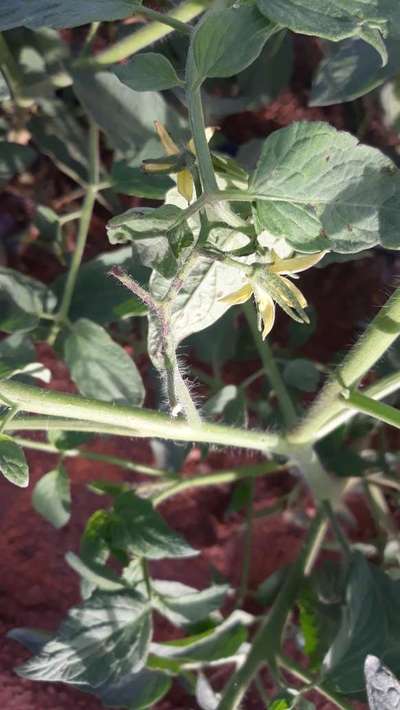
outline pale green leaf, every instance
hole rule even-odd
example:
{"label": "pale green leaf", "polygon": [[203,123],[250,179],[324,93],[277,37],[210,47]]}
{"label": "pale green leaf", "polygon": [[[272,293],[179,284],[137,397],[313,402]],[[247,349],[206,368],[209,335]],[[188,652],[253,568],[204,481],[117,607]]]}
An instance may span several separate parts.
{"label": "pale green leaf", "polygon": [[171,63],[164,55],[152,52],[148,52],[135,55],[129,62],[114,67],[112,71],[122,83],[134,90],[139,92],[148,91],[158,91],[172,88],[182,83],[178,77],[174,68]]}
{"label": "pale green leaf", "polygon": [[93,587],[105,591],[116,591],[123,590],[126,586],[120,580],[117,575],[112,569],[94,561],[86,562],[72,552],[68,552],[65,557],[66,561],[75,572],[80,575],[83,580]]}
{"label": "pale green leaf", "polygon": [[[400,248],[400,179],[399,172],[390,159],[375,149],[358,143],[357,139],[348,133],[338,131],[326,123],[312,123],[300,122],[275,132],[266,140],[255,171],[251,177],[249,189],[258,199],[259,215],[265,229],[269,229],[269,209],[264,209],[263,200],[279,208],[281,216],[287,208],[288,217],[286,221],[289,230],[290,218],[295,215],[293,228],[284,236],[298,251],[317,251],[316,247],[305,236],[303,240],[299,239],[303,226],[303,219],[308,225],[311,214],[321,222],[320,237],[334,251],[341,253],[355,253],[379,244],[388,248]],[[275,229],[275,213],[270,228]]]}
{"label": "pale green leaf", "polygon": [[55,304],[55,298],[51,291],[42,283],[32,278],[6,267],[0,267],[0,330],[10,333],[19,330],[31,330],[37,325],[42,312],[51,312]]}
{"label": "pale green leaf", "polygon": [[192,87],[198,86],[208,77],[229,77],[240,72],[251,64],[259,55],[265,43],[277,30],[276,26],[265,18],[254,5],[245,5],[207,13],[197,26],[192,38],[187,63],[187,80]]}
{"label": "pale green leaf", "polygon": [[27,487],[29,483],[29,471],[23,450],[12,438],[4,434],[0,434],[0,471],[5,478],[16,486],[23,488]]}
{"label": "pale green leaf", "polygon": [[19,675],[32,680],[59,682],[82,685],[86,689],[93,689],[117,682],[121,677],[141,670],[145,664],[152,630],[152,626],[147,601],[134,591],[111,593],[96,591],[79,606],[72,608],[55,637],[46,643],[38,654],[16,669]]}
{"label": "pale green leaf", "polygon": [[56,528],[61,528],[69,521],[71,512],[71,500],[70,483],[68,475],[64,467],[61,465],[56,469],[49,472],[42,477],[35,486],[32,495],[32,505],[36,511]]}
{"label": "pale green leaf", "polygon": [[82,318],[74,323],[67,335],[64,342],[64,352],[65,360],[70,370],[71,376],[82,394],[96,399],[139,406],[143,403],[144,395],[143,382],[134,362],[123,348],[112,340],[106,331],[99,325],[89,320]]}
{"label": "pale green leaf", "polygon": [[178,582],[165,581],[159,580],[153,580],[152,585],[153,591],[152,604],[159,612],[177,626],[194,623],[205,619],[213,612],[220,608],[225,598],[229,588],[228,585],[214,585],[201,591]]}
{"label": "pale green leaf", "polygon": [[166,204],[158,208],[141,207],[128,210],[120,215],[114,217],[108,222],[106,227],[109,240],[111,244],[131,242],[137,237],[154,236],[162,235],[172,228],[182,214],[182,210],[178,207],[172,204]]}

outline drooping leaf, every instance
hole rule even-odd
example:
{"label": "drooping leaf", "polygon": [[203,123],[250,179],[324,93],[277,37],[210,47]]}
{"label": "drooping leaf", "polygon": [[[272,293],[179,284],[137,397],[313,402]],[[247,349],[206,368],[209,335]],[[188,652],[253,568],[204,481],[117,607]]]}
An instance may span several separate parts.
{"label": "drooping leaf", "polygon": [[110,684],[106,684],[101,688],[96,690],[96,695],[98,695],[105,706],[118,708],[123,707],[129,710],[145,710],[145,708],[153,708],[156,703],[168,692],[171,686],[171,679],[169,675],[156,671],[152,671],[144,668],[137,673],[130,673],[117,682]]}
{"label": "drooping leaf", "polygon": [[252,5],[239,6],[207,13],[197,26],[192,38],[187,63],[187,80],[190,86],[197,87],[208,77],[228,77],[240,72],[252,63],[260,53],[265,43],[277,30],[276,26],[270,22]]}
{"label": "drooping leaf", "polygon": [[135,91],[158,91],[173,88],[181,83],[172,64],[164,55],[153,52],[146,52],[135,55],[129,62],[114,67],[112,71],[118,78],[123,83]]}
{"label": "drooping leaf", "polygon": [[26,170],[34,161],[36,157],[36,152],[30,147],[26,145],[22,145],[6,141],[0,141],[0,186],[4,185],[16,175]]}
{"label": "drooping leaf", "polygon": [[354,100],[373,90],[384,82],[397,74],[400,68],[400,41],[389,38],[386,42],[388,57],[387,63],[383,68],[378,54],[371,46],[358,39],[349,39],[335,44],[325,43],[325,56],[319,66],[313,81],[310,102],[311,106],[325,106]]}
{"label": "drooping leaf", "polygon": [[66,553],[66,561],[73,570],[83,578],[92,587],[104,591],[119,591],[125,589],[126,585],[121,581],[116,573],[112,569],[101,564],[91,561],[90,563],[86,562],[72,552]]}
{"label": "drooping leaf", "polygon": [[4,434],[0,434],[0,471],[3,476],[12,483],[17,486],[23,488],[27,487],[29,483],[29,471],[23,450],[11,437]]}
{"label": "drooping leaf", "polygon": [[257,0],[257,5],[260,10],[273,21],[296,32],[303,34],[317,36],[336,41],[352,37],[359,37],[369,43],[380,53],[384,64],[386,59],[385,48],[382,38],[390,34],[398,37],[400,24],[400,10],[396,0],[336,0],[322,8],[313,0]]}
{"label": "drooping leaf", "polygon": [[173,641],[167,644],[151,643],[151,655],[149,659],[149,667],[160,668],[162,664],[158,664],[157,657],[181,662],[202,661],[210,662],[222,658],[228,658],[236,653],[239,648],[247,639],[246,623],[249,616],[244,612],[235,611],[217,627],[197,635]]}
{"label": "drooping leaf", "polygon": [[87,319],[82,318],[75,322],[65,338],[64,345],[64,356],[71,373],[72,378],[83,395],[97,399],[131,404],[139,406],[143,403],[144,391],[142,380],[135,364],[123,348],[113,341],[106,331],[99,325]]}
{"label": "drooping leaf", "polygon": [[17,370],[21,370],[27,365],[35,361],[36,355],[34,347],[30,338],[23,333],[17,332],[7,337],[0,341],[0,378],[8,377]]}
{"label": "drooping leaf", "polygon": [[61,528],[69,521],[71,512],[71,500],[70,483],[68,475],[64,467],[61,465],[56,469],[49,472],[42,477],[35,486],[32,495],[32,505],[36,511],[56,528]]}
{"label": "drooping leaf", "polygon": [[37,325],[42,312],[51,312],[55,304],[55,298],[51,291],[43,284],[37,280],[5,267],[0,267],[0,330],[11,333],[18,330],[31,330]]}
{"label": "drooping leaf", "polygon": [[166,103],[160,94],[153,92],[137,92],[122,83],[117,76],[109,72],[81,72],[74,75],[74,89],[79,99],[93,119],[106,134],[112,147],[124,152],[134,149],[139,149],[145,141],[154,136],[154,120],[158,120],[165,125],[173,128],[177,126],[178,120],[173,110]]}
{"label": "drooping leaf", "polygon": [[[106,252],[83,264],[79,271],[70,307],[69,316],[72,321],[82,318],[86,318],[102,325],[115,321],[124,315],[142,315],[146,314],[146,308],[141,301],[132,294],[125,290],[113,279],[108,276],[111,267],[117,265],[126,270],[141,282],[146,270],[133,261],[131,248],[127,246],[115,250]],[[61,296],[65,282],[65,275],[56,279],[52,286],[56,294]]]}
{"label": "drooping leaf", "polygon": [[[340,253],[354,253],[371,247],[379,243],[387,248],[400,248],[399,234],[400,214],[399,206],[400,183],[399,172],[388,158],[375,149],[359,144],[356,138],[347,133],[337,131],[326,123],[301,123],[274,132],[266,141],[259,161],[250,181],[250,191],[258,197],[258,217],[261,224],[275,236],[283,236],[299,251],[315,251],[321,248],[328,248]],[[299,238],[299,225],[303,226],[305,217],[304,210],[308,211],[307,220],[311,210],[322,226],[316,244],[314,235],[309,242],[305,235]],[[275,209],[294,218],[294,228],[285,233],[276,228],[276,220],[269,220],[269,208]]]}
{"label": "drooping leaf", "polygon": [[193,548],[179,535],[168,526],[160,515],[153,507],[150,501],[140,498],[132,492],[124,492],[115,499],[114,506],[109,522],[107,533],[107,541],[112,547],[122,549],[132,554],[150,559],[189,557],[195,556],[199,553]]}
{"label": "drooping leaf", "polygon": [[146,662],[152,628],[147,601],[134,591],[111,593],[97,591],[79,606],[72,608],[55,636],[45,644],[38,654],[16,669],[20,676],[33,680],[49,681],[83,685],[94,690],[100,686],[116,682],[125,675],[141,670]]}
{"label": "drooping leaf", "polygon": [[201,591],[178,582],[174,582],[158,580],[152,580],[153,595],[152,602],[154,607],[174,624],[178,626],[194,623],[207,618],[212,612],[217,610],[222,604],[229,589],[227,585],[213,585]]}
{"label": "drooping leaf", "polygon": [[400,675],[400,601],[400,582],[392,579],[377,567],[369,563],[360,553],[355,553],[353,557],[346,589],[346,602],[341,623],[335,639],[324,660],[323,676],[325,681],[338,692],[345,694],[353,694],[362,692],[364,688],[363,668],[366,655],[372,654],[384,659],[396,675]]}
{"label": "drooping leaf", "polygon": [[[132,0],[86,0],[82,2],[78,0],[69,0],[67,4],[62,0],[29,0],[28,4],[25,0],[14,0],[11,4],[6,2],[0,9],[0,31],[7,30],[16,27],[25,26],[33,29],[44,27],[67,28],[81,25],[96,21],[109,21],[123,18],[132,14]],[[141,3],[136,1],[136,5]]]}

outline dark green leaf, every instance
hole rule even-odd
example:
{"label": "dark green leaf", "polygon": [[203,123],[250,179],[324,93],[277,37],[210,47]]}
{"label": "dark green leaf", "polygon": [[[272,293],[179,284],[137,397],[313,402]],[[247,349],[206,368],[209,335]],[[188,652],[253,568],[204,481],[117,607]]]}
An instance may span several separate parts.
{"label": "dark green leaf", "polygon": [[173,88],[181,83],[174,68],[168,59],[161,54],[150,52],[146,52],[137,55],[128,62],[114,67],[112,71],[122,83],[134,90],[139,92],[148,91],[158,91]]}
{"label": "dark green leaf", "polygon": [[238,331],[235,325],[237,314],[231,309],[220,318],[218,322],[201,332],[194,334],[187,340],[186,345],[189,349],[193,348],[196,355],[200,360],[215,367],[220,367],[226,362],[232,359],[235,355],[238,337]]}
{"label": "dark green leaf", "polygon": [[346,605],[343,612],[342,621],[336,637],[324,661],[324,680],[332,686],[335,690],[344,694],[361,693],[364,688],[363,665],[367,655],[372,654],[384,659],[397,676],[400,672],[400,582],[391,580],[384,572],[369,563],[360,553],[356,553],[353,557],[346,590]]}
{"label": "dark green leaf", "polygon": [[300,358],[289,361],[286,365],[283,372],[284,378],[287,384],[303,392],[313,392],[317,389],[321,376],[319,371],[311,360]]}
{"label": "dark green leaf", "polygon": [[158,200],[163,200],[167,191],[173,187],[174,183],[168,175],[158,174],[148,174],[135,164],[132,165],[124,160],[113,163],[111,176],[113,189],[119,193]]}
{"label": "dark green leaf", "polygon": [[35,486],[32,495],[32,504],[35,510],[56,528],[61,528],[70,520],[71,502],[70,482],[66,471],[61,464],[57,469],[49,472],[42,477]]}
{"label": "dark green leaf", "polygon": [[18,332],[7,337],[0,341],[0,378],[7,377],[17,370],[23,369],[27,365],[35,361],[36,355],[32,340],[24,334]]}
{"label": "dark green leaf", "polygon": [[34,150],[28,146],[10,142],[0,141],[0,186],[2,186],[12,179],[15,175],[24,171],[32,164],[36,157],[36,154]]}
{"label": "dark green leaf", "polygon": [[47,440],[61,452],[79,448],[81,445],[90,441],[92,434],[87,432],[64,431],[52,430],[47,431]]}
{"label": "dark green leaf", "polygon": [[45,285],[38,281],[6,267],[0,267],[0,330],[7,332],[13,332],[19,330],[31,330],[37,325],[42,312],[51,312],[55,304],[55,299],[53,294]]}
{"label": "dark green leaf", "polygon": [[29,482],[29,471],[23,450],[19,445],[14,442],[12,438],[4,434],[0,434],[0,471],[7,480],[19,487],[24,488],[28,486]]}
{"label": "dark green leaf", "polygon": [[68,0],[67,4],[64,0],[29,0],[28,4],[26,0],[13,0],[12,4],[6,3],[0,9],[0,31],[22,26],[30,27],[34,29],[46,26],[60,28],[67,28],[85,24],[96,21],[121,19],[132,14],[133,9],[131,0],[86,0],[82,2],[78,0]]}
{"label": "dark green leaf", "polygon": [[150,501],[140,498],[131,492],[125,492],[116,498],[109,525],[107,542],[113,547],[122,549],[132,554],[150,559],[157,559],[181,557],[191,557],[199,553],[167,525],[161,516],[153,507]]}
{"label": "dark green leaf", "polygon": [[[256,169],[250,181],[250,191],[259,197],[260,215],[264,227],[274,232],[275,221],[269,222],[268,213],[263,212],[264,200],[289,216],[296,210],[295,227],[287,233],[276,231],[274,236],[284,236],[293,246],[301,251],[314,251],[324,245],[340,253],[353,253],[380,244],[388,248],[400,248],[400,212],[399,205],[400,183],[399,172],[388,158],[375,149],[362,145],[350,134],[337,131],[326,123],[294,123],[289,127],[274,132],[266,141]],[[320,234],[315,244],[315,235],[309,242],[308,237],[299,235],[299,224],[304,226],[309,219],[310,209],[321,224]]]}
{"label": "dark green leaf", "polygon": [[187,80],[192,87],[197,87],[208,77],[229,77],[240,72],[251,64],[259,55],[265,43],[277,30],[276,26],[270,22],[252,5],[246,5],[207,13],[197,26],[192,38],[188,57],[187,70]]}
{"label": "dark green leaf", "polygon": [[62,623],[56,636],[46,643],[38,654],[16,669],[19,675],[32,680],[49,681],[83,685],[93,689],[117,682],[123,676],[142,669],[146,661],[152,631],[151,620],[146,600],[132,590],[122,593],[110,593],[97,591],[79,606],[71,609],[66,620]]}
{"label": "dark green leaf", "polygon": [[[142,315],[146,312],[146,308],[141,301],[124,289],[113,279],[108,274],[112,266],[120,266],[141,282],[145,275],[145,269],[134,263],[132,256],[132,251],[130,247],[123,247],[118,249],[101,254],[94,259],[86,262],[81,266],[76,283],[69,313],[70,320],[74,321],[80,318],[87,318],[100,324],[106,324],[123,317],[121,312],[125,308],[125,315]],[[61,296],[65,282],[65,275],[53,282],[53,288],[57,295]]]}
{"label": "dark green leaf", "polygon": [[325,56],[320,65],[313,81],[310,103],[313,106],[324,106],[353,100],[371,91],[388,79],[396,75],[400,68],[400,41],[391,39],[386,40],[388,56],[388,63],[383,67],[379,56],[373,48],[361,40],[351,39],[334,44],[326,43]]}
{"label": "dark green leaf", "polygon": [[73,324],[64,341],[64,356],[71,373],[72,378],[83,395],[101,400],[132,404],[140,407],[144,398],[144,387],[139,373],[133,361],[121,346],[114,342],[102,327],[86,319],[80,319]]}
{"label": "dark green leaf", "polygon": [[129,710],[143,710],[146,708],[153,708],[155,704],[168,692],[171,686],[171,679],[167,674],[156,671],[152,671],[145,668],[137,673],[130,673],[117,682],[108,684],[96,691],[96,695],[100,697],[102,703],[108,707],[125,707]]}

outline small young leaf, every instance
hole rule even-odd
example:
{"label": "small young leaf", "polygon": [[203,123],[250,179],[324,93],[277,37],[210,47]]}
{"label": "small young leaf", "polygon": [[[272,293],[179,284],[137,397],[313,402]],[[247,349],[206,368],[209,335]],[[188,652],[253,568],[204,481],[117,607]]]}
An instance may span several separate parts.
{"label": "small young leaf", "polygon": [[264,228],[274,230],[275,221],[270,223],[268,215],[264,210],[263,199],[276,206],[283,213],[287,208],[289,216],[295,206],[298,210],[295,228],[283,235],[293,246],[301,251],[315,251],[315,244],[300,236],[298,222],[304,221],[303,209],[312,210],[321,224],[320,237],[328,248],[340,253],[354,253],[371,247],[379,243],[387,248],[400,248],[400,211],[399,206],[400,184],[400,173],[390,160],[376,149],[359,144],[356,138],[347,133],[338,131],[325,123],[306,123],[300,122],[274,132],[266,141],[256,169],[251,178],[249,190],[258,196],[259,216]]}
{"label": "small young leaf", "polygon": [[22,677],[34,680],[62,682],[87,686],[83,689],[96,690],[99,686],[118,682],[122,676],[142,669],[146,661],[152,630],[151,620],[146,600],[133,591],[114,593],[95,591],[90,598],[70,610],[67,618],[62,624],[56,636],[46,643],[38,654],[17,668],[17,673]]}
{"label": "small young leaf", "polygon": [[46,311],[50,312],[55,304],[55,299],[53,294],[45,285],[38,281],[6,267],[0,267],[0,330],[10,333],[19,330],[31,330],[36,326],[42,313]]}
{"label": "small young leaf", "polygon": [[157,559],[194,556],[199,553],[166,524],[163,519],[148,500],[140,498],[131,492],[124,492],[116,498],[111,516],[107,533],[107,542],[113,547],[125,550],[131,554],[150,559]]}
{"label": "small young leaf", "polygon": [[179,85],[181,82],[176,73],[174,68],[168,59],[162,54],[151,52],[145,52],[135,56],[128,62],[115,67],[111,70],[119,79],[123,83],[135,91],[158,91],[172,88]]}
{"label": "small young leaf", "polygon": [[0,141],[0,186],[2,186],[12,179],[15,175],[24,171],[32,164],[36,157],[36,154],[34,150],[28,146],[10,142]]}
{"label": "small young leaf", "polygon": [[7,480],[19,487],[24,488],[28,486],[29,482],[29,471],[23,450],[19,445],[14,442],[12,438],[4,434],[0,434],[0,471]]}
{"label": "small young leaf", "polygon": [[283,374],[286,382],[291,386],[303,392],[313,392],[317,389],[320,379],[320,373],[312,361],[302,358],[292,360],[286,364]]}
{"label": "small young leaf", "polygon": [[64,342],[64,356],[71,373],[72,378],[83,395],[101,400],[131,404],[139,406],[143,403],[144,395],[144,387],[139,373],[133,361],[120,345],[114,342],[102,327],[86,319],[82,318],[74,323]]}
{"label": "small young leaf", "polygon": [[61,528],[69,521],[70,517],[71,502],[70,483],[68,475],[64,467],[60,465],[58,468],[44,475],[35,486],[32,495],[32,502],[34,509],[56,528]]}

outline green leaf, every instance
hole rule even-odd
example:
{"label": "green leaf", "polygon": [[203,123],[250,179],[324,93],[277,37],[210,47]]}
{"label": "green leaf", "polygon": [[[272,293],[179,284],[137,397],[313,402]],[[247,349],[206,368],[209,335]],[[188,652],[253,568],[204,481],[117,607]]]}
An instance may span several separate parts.
{"label": "green leaf", "polygon": [[395,36],[399,36],[400,20],[400,10],[396,0],[336,0],[323,8],[319,7],[315,0],[257,0],[257,5],[261,12],[273,21],[298,33],[326,38],[335,41],[341,40],[351,37],[359,37],[372,45],[381,55],[384,64],[386,59],[382,38],[391,33]]}
{"label": "green leaf", "polygon": [[31,339],[21,332],[18,332],[5,338],[0,341],[0,378],[8,377],[14,372],[22,369],[27,365],[35,361],[36,357],[36,353]]}
{"label": "green leaf", "polygon": [[4,75],[0,70],[0,101],[7,101],[11,99],[11,95],[10,90]]}
{"label": "green leaf", "polygon": [[319,384],[321,375],[319,371],[311,360],[300,358],[289,361],[284,368],[283,375],[287,384],[303,392],[315,392]]}
{"label": "green leaf", "polygon": [[55,305],[55,299],[53,294],[45,285],[38,281],[6,267],[0,267],[0,330],[10,333],[19,330],[27,331],[35,328],[43,312],[51,312]]}
{"label": "green leaf", "polygon": [[28,486],[29,482],[29,471],[23,450],[19,445],[14,442],[12,438],[4,434],[0,434],[0,471],[7,480],[19,487],[24,488]]}
{"label": "green leaf", "polygon": [[193,88],[197,87],[208,77],[229,77],[240,72],[251,64],[259,55],[265,43],[277,30],[276,26],[270,22],[252,5],[246,5],[207,13],[197,26],[193,34],[188,57],[187,70],[187,80]]}
{"label": "green leaf", "polygon": [[370,564],[359,552],[353,555],[346,591],[346,605],[343,612],[342,621],[336,637],[324,660],[323,679],[338,692],[345,694],[363,693],[364,687],[363,665],[367,655],[372,654],[382,658],[397,676],[400,672],[400,581],[394,581],[380,569]]}
{"label": "green leaf", "polygon": [[178,120],[173,110],[166,103],[160,94],[153,92],[136,92],[121,82],[115,75],[110,72],[86,73],[74,74],[74,88],[75,92],[91,117],[106,134],[112,147],[125,152],[133,148],[139,149],[145,141],[154,136],[154,128],[153,121],[156,119],[170,128],[176,128]]}
{"label": "green leaf", "polygon": [[[137,279],[142,282],[146,271],[133,261],[131,248],[128,246],[101,254],[94,259],[86,262],[80,268],[71,303],[69,314],[70,319],[74,321],[80,318],[86,318],[102,325],[118,320],[122,309],[126,309],[126,315],[142,315],[146,313],[146,308],[139,299],[121,288],[120,284],[108,276],[111,267],[117,265],[126,270]],[[53,282],[52,287],[60,298],[65,284],[65,275]]]}
{"label": "green leaf", "polygon": [[310,102],[310,106],[325,106],[354,100],[366,94],[397,74],[400,68],[400,41],[391,39],[386,40],[388,59],[387,63],[383,68],[379,56],[373,48],[361,40],[351,39],[334,44],[326,43],[325,48],[325,55],[319,66],[313,81]]}
{"label": "green leaf", "polygon": [[148,174],[136,165],[136,159],[132,165],[124,159],[113,163],[111,176],[113,189],[118,193],[151,199],[159,200],[163,200],[167,191],[173,187],[174,183],[168,175],[158,174]]}
{"label": "green leaf", "polygon": [[237,314],[231,309],[220,318],[219,321],[205,330],[190,336],[187,342],[187,347],[194,350],[197,358],[206,363],[216,367],[220,367],[226,362],[234,358],[238,339],[238,333],[235,324]]}
{"label": "green leaf", "polygon": [[[260,159],[250,181],[250,191],[259,197],[257,205],[259,220],[265,229],[273,231],[275,222],[270,223],[268,215],[268,204],[288,216],[287,225],[296,208],[293,229],[282,235],[299,251],[314,251],[321,248],[321,243],[338,253],[353,253],[380,244],[388,248],[400,248],[400,210],[399,205],[400,183],[399,173],[391,161],[376,149],[359,144],[356,138],[347,133],[338,131],[325,123],[306,123],[300,122],[275,132],[266,140]],[[299,225],[303,226],[305,210],[312,211],[321,224],[318,244],[299,237]]]}
{"label": "green leaf", "polygon": [[217,627],[197,635],[173,641],[167,644],[151,643],[151,654],[148,665],[155,668],[162,667],[162,663],[158,666],[157,657],[164,659],[173,660],[185,663],[196,661],[210,662],[223,658],[228,658],[236,653],[238,649],[247,639],[246,626],[248,615],[243,611],[235,611]]}
{"label": "green leaf", "polygon": [[35,486],[32,495],[32,505],[36,511],[56,528],[61,528],[69,521],[71,512],[71,500],[70,483],[68,475],[64,468],[61,464],[57,469],[49,472],[42,477]]}
{"label": "green leaf", "polygon": [[228,585],[213,585],[206,589],[201,591],[178,582],[165,581],[159,580],[152,580],[153,597],[152,602],[153,606],[164,616],[177,626],[191,624],[205,619],[213,612],[220,608],[224,600],[229,589]]}
{"label": "green leaf", "polygon": [[0,141],[0,186],[3,186],[17,174],[23,172],[32,164],[36,157],[36,152],[28,146],[5,141]]}
{"label": "green leaf", "polygon": [[120,19],[131,15],[133,10],[131,0],[86,0],[82,2],[78,0],[69,0],[66,4],[65,0],[29,0],[28,4],[25,0],[13,0],[12,4],[6,3],[0,9],[0,31],[7,30],[14,27],[25,26],[35,29],[45,26],[59,28],[67,28],[77,26],[96,21],[107,21]]}
{"label": "green leaf", "polygon": [[111,547],[121,549],[134,555],[151,559],[190,557],[197,555],[197,551],[193,548],[179,535],[168,526],[160,515],[153,507],[150,501],[140,498],[131,492],[124,492],[115,499],[114,506],[109,523],[106,541]]}
{"label": "green leaf", "polygon": [[178,77],[174,68],[169,60],[162,54],[151,52],[147,52],[135,55],[129,62],[114,67],[112,71],[122,83],[134,90],[139,92],[144,91],[158,91],[172,88],[182,83]]}
{"label": "green leaf", "polygon": [[47,436],[49,443],[56,447],[61,452],[69,451],[78,448],[83,444],[87,443],[91,439],[93,435],[87,432],[63,431],[50,429],[47,433]]}
{"label": "green leaf", "polygon": [[134,362],[120,345],[114,342],[103,328],[92,321],[82,318],[74,323],[67,335],[64,342],[64,356],[73,380],[82,394],[96,399],[139,406],[143,403],[144,391],[142,380]]}
{"label": "green leaf", "polygon": [[143,710],[146,708],[153,708],[156,703],[168,692],[171,686],[171,679],[167,674],[156,671],[152,671],[145,668],[137,673],[131,673],[123,678],[119,681],[110,685],[108,684],[96,692],[104,705],[112,707],[125,707],[129,710]]}
{"label": "green leaf", "polygon": [[122,590],[126,587],[115,572],[110,568],[98,563],[92,561],[88,563],[83,560],[72,552],[68,552],[65,557],[66,561],[72,569],[94,588],[104,591],[118,591]]}
{"label": "green leaf", "polygon": [[114,593],[95,591],[90,598],[70,610],[67,619],[63,621],[57,634],[45,644],[38,654],[16,669],[19,676],[32,680],[59,682],[82,685],[95,690],[100,686],[117,682],[123,676],[142,669],[146,661],[152,630],[151,621],[147,601],[133,591]]}

